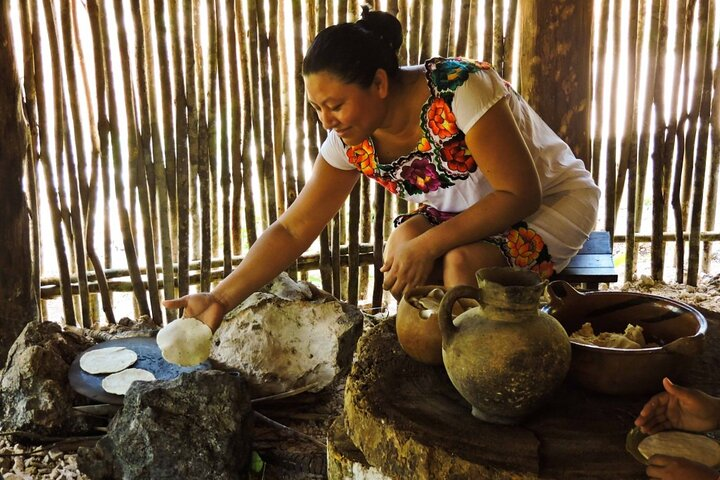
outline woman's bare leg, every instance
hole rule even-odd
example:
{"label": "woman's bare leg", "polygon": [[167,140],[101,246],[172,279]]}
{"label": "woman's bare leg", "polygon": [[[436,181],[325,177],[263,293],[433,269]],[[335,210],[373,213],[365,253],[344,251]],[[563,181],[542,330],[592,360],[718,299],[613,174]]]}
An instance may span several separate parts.
{"label": "woman's bare leg", "polygon": [[471,244],[469,244],[453,249],[445,254],[443,265],[443,282],[446,287],[451,287],[457,285],[468,285],[477,286],[475,272],[482,267],[507,266],[508,263],[506,258],[499,247],[487,242],[481,241]]}

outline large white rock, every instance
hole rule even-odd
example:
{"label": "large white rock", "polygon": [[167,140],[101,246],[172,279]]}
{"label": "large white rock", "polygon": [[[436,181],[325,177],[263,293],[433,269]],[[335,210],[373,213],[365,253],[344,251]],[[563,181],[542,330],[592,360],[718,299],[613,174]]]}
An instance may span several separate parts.
{"label": "large white rock", "polygon": [[226,368],[239,370],[246,375],[254,397],[279,393],[318,382],[312,391],[319,391],[348,370],[351,364],[356,343],[362,331],[363,315],[357,307],[339,301],[327,293],[306,282],[296,283],[284,272],[260,292],[253,294],[235,309],[227,314],[224,321],[215,334],[211,359]]}

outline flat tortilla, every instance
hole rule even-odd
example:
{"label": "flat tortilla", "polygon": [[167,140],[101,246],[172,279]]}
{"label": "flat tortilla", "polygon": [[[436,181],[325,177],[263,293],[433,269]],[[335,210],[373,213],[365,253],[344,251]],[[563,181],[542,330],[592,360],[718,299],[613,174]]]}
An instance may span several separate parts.
{"label": "flat tortilla", "polygon": [[158,332],[156,340],[164,359],[170,363],[182,366],[192,366],[202,363],[209,357],[211,350],[213,333],[211,329],[200,320],[190,317],[186,317],[174,320]]}
{"label": "flat tortilla", "polygon": [[90,374],[101,374],[118,372],[125,369],[133,364],[137,361],[137,355],[133,350],[123,347],[106,347],[85,352],[80,359],[80,365],[81,369]]}
{"label": "flat tortilla", "polygon": [[720,444],[712,439],[704,435],[678,431],[664,431],[649,436],[643,439],[638,446],[638,451],[647,459],[656,454],[660,454],[677,457],[680,457],[700,463],[712,468],[716,467],[720,465]]}
{"label": "flat tortilla", "polygon": [[156,379],[153,373],[146,370],[135,368],[129,368],[120,372],[109,375],[102,380],[102,388],[109,393],[119,395],[125,395],[131,385],[135,381],[152,381]]}

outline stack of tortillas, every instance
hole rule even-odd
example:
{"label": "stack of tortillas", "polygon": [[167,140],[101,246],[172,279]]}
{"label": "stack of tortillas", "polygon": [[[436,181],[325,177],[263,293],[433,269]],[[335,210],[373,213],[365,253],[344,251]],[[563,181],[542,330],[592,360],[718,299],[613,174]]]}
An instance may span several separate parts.
{"label": "stack of tortillas", "polygon": [[134,381],[150,381],[155,380],[155,376],[147,370],[135,368],[128,368],[137,361],[137,355],[133,350],[123,347],[106,347],[89,351],[83,354],[80,360],[80,368],[89,374],[109,374],[101,381],[102,388],[109,393],[119,395],[124,395]]}
{"label": "stack of tortillas", "polygon": [[712,468],[720,466],[720,444],[716,441],[704,435],[678,431],[664,431],[649,436],[643,439],[638,446],[638,451],[648,460],[652,455],[659,454],[683,458],[700,463]]}

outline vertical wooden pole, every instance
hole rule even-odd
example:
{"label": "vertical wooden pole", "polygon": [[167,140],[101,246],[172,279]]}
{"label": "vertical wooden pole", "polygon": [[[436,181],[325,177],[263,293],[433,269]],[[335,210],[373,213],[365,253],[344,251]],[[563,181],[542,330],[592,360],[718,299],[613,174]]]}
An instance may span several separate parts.
{"label": "vertical wooden pole", "polygon": [[592,2],[579,2],[572,0],[520,0],[522,30],[520,74],[523,93],[530,104],[559,136],[566,141],[576,156],[584,161],[587,169],[590,156],[590,124],[589,120],[591,91]]}
{"label": "vertical wooden pole", "polygon": [[0,70],[0,130],[3,146],[0,150],[0,168],[3,173],[0,177],[0,221],[4,227],[0,231],[0,269],[3,273],[0,285],[0,323],[3,327],[0,331],[0,361],[4,363],[8,352],[12,344],[27,323],[36,319],[38,312],[35,296],[37,292],[32,287],[32,261],[29,237],[29,219],[25,196],[22,189],[23,177],[23,164],[25,160],[29,134],[22,110],[20,87],[11,40],[11,28],[8,2],[0,6],[0,65],[4,65]]}

